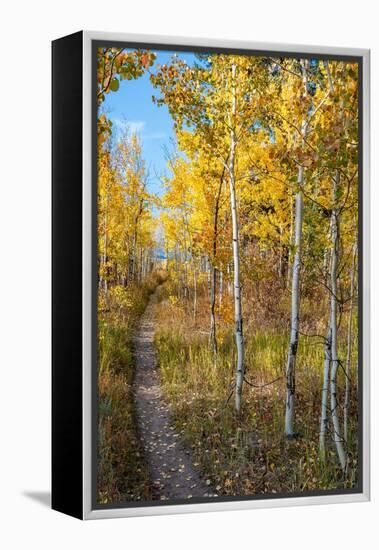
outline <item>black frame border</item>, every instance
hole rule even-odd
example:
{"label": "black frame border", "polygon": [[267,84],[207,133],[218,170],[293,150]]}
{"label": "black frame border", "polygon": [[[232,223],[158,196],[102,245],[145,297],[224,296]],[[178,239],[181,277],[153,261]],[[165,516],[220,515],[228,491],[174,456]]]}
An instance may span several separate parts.
{"label": "black frame border", "polygon": [[82,318],[82,275],[83,271],[82,256],[82,211],[83,161],[82,148],[83,126],[83,31],[52,41],[52,412],[52,509],[83,519],[83,390],[82,379],[83,365]]}

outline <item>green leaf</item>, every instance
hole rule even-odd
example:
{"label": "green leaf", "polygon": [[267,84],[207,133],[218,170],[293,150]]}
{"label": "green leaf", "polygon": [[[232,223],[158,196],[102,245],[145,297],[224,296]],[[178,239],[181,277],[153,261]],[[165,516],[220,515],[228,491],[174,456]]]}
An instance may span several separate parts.
{"label": "green leaf", "polygon": [[115,78],[111,80],[110,86],[110,90],[114,92],[116,92],[119,88],[119,80]]}

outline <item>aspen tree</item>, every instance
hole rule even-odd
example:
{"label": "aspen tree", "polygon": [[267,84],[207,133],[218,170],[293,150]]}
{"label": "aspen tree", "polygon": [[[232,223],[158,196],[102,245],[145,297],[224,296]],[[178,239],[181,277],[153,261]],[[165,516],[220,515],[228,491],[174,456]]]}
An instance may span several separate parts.
{"label": "aspen tree", "polygon": [[339,179],[340,179],[338,171],[333,179],[333,195],[334,203],[332,213],[332,219],[331,236],[332,244],[331,257],[332,255],[331,266],[330,283],[331,287],[330,292],[330,321],[331,343],[331,362],[330,385],[330,400],[331,416],[333,427],[333,436],[342,470],[345,471],[346,467],[346,454],[344,446],[344,440],[341,431],[338,412],[337,383],[337,376],[339,364],[337,335],[338,327],[337,320],[338,296],[337,278],[338,256],[339,237],[338,232],[338,222],[337,199]]}
{"label": "aspen tree", "polygon": [[349,433],[348,429],[349,419],[349,409],[350,387],[350,373],[352,349],[352,337],[353,319],[354,303],[355,281],[357,246],[354,242],[353,247],[350,275],[350,299],[348,325],[347,344],[347,349],[345,365],[345,384],[344,407],[344,436],[345,444],[348,445],[349,439]]}
{"label": "aspen tree", "polygon": [[239,238],[239,225],[237,207],[236,191],[235,172],[235,161],[237,141],[236,134],[235,121],[237,110],[237,81],[236,66],[233,62],[231,69],[231,107],[229,123],[230,127],[230,145],[228,169],[230,188],[230,201],[232,221],[233,257],[234,285],[235,334],[237,353],[236,380],[235,405],[236,412],[239,413],[241,409],[242,392],[244,373],[244,352],[243,329],[242,307],[241,298],[240,263]]}
{"label": "aspen tree", "polygon": [[[294,256],[292,269],[291,312],[291,327],[286,374],[286,396],[285,419],[285,433],[287,437],[291,437],[295,436],[294,427],[295,403],[295,373],[299,334],[300,294],[300,277],[302,254],[302,236],[303,214],[303,192],[302,187],[304,184],[304,166],[300,163],[298,168],[297,181],[298,188],[295,199],[294,230]],[[307,84],[307,61],[301,60],[301,65],[303,84],[303,98],[307,97],[308,93]],[[304,113],[304,117],[301,124],[301,146],[304,147],[304,143],[307,135],[307,113]]]}

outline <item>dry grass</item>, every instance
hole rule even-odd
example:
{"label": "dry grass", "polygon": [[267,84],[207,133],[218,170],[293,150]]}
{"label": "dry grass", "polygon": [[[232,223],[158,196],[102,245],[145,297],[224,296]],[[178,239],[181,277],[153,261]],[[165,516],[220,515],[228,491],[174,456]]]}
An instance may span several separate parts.
{"label": "dry grass", "polygon": [[[275,324],[263,318],[257,330],[259,307],[255,307],[250,294],[249,303],[244,303],[246,312],[255,312],[246,320],[245,331],[246,353],[246,379],[256,385],[261,386],[280,377],[276,382],[259,389],[244,383],[243,411],[239,418],[234,414],[232,389],[235,362],[233,335],[228,324],[222,322],[222,307],[219,311],[219,351],[216,361],[210,348],[207,334],[209,319],[205,287],[199,305],[196,320],[193,315],[192,304],[175,299],[175,285],[169,283],[162,289],[160,302],[157,306],[158,331],[156,337],[161,374],[165,393],[172,409],[175,423],[187,446],[192,449],[194,461],[219,495],[247,495],[261,493],[282,493],[354,487],[357,474],[357,369],[352,372],[350,419],[349,470],[345,478],[341,475],[332,440],[328,438],[326,466],[321,464],[318,453],[319,424],[323,360],[323,342],[316,336],[301,337],[299,345],[297,368],[297,401],[296,426],[301,436],[291,442],[283,437],[285,388],[284,378],[288,340],[288,331],[286,325],[280,327],[281,308],[286,309],[286,294],[275,295],[277,315]],[[323,303],[319,303],[317,315],[312,309],[312,300],[303,302],[304,321],[308,333],[316,333],[322,326]],[[345,348],[343,339],[344,327],[340,327],[340,356],[344,358]],[[352,364],[356,365],[357,351],[354,347]],[[341,397],[344,380],[341,371],[340,375]]]}
{"label": "dry grass", "polygon": [[[99,311],[98,334],[98,359],[98,484],[98,502],[103,504],[127,501],[151,500],[151,490],[148,471],[136,428],[134,406],[131,392],[134,372],[132,342],[133,332],[139,318],[146,306],[150,295],[162,278],[156,274],[142,285],[124,288],[120,287],[111,288],[108,308]],[[105,302],[99,299],[100,305]]]}

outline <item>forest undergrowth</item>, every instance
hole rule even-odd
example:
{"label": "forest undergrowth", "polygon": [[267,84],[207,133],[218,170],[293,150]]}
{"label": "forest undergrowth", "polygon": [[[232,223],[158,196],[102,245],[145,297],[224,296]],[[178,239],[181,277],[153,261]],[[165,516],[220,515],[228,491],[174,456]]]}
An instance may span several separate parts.
{"label": "forest undergrowth", "polygon": [[[296,424],[299,430],[294,438],[285,438],[283,432],[285,387],[285,371],[288,337],[288,328],[284,322],[272,323],[267,315],[269,304],[261,311],[251,295],[247,297],[251,310],[256,312],[247,322],[245,336],[246,356],[243,398],[245,405],[243,411],[237,416],[232,405],[235,365],[234,333],[227,322],[228,312],[219,308],[218,350],[216,357],[209,342],[209,319],[205,286],[194,318],[191,300],[178,300],[174,283],[168,282],[160,291],[160,299],[156,307],[157,323],[156,341],[163,387],[171,408],[175,424],[185,443],[191,450],[195,466],[219,496],[246,495],[261,493],[286,493],[354,487],[357,481],[357,402],[352,400],[350,411],[351,417],[347,473],[342,475],[332,437],[327,436],[326,461],[321,461],[319,455],[320,407],[320,394],[322,386],[323,342],[316,334],[317,326],[311,301],[303,303],[304,326],[308,326],[310,336],[304,336],[299,343]],[[280,319],[279,310],[285,312],[287,296],[284,291],[281,296],[274,292],[275,319]],[[324,305],[320,303],[318,315],[322,320]],[[341,356],[347,352],[341,337]],[[352,387],[352,395],[356,395],[356,387]],[[341,371],[341,388],[343,387],[343,375]],[[347,328],[341,327],[341,336]],[[351,378],[356,381],[356,371]]]}
{"label": "forest undergrowth", "polygon": [[98,502],[102,504],[132,500],[151,500],[151,490],[147,465],[137,431],[135,417],[134,402],[132,398],[132,388],[134,368],[133,349],[133,335],[141,315],[144,311],[150,296],[159,284],[163,282],[165,276],[160,273],[153,273],[142,283],[127,287],[119,285],[111,288],[108,294],[108,304],[100,299],[98,325],[98,354],[99,358],[98,377]]}

